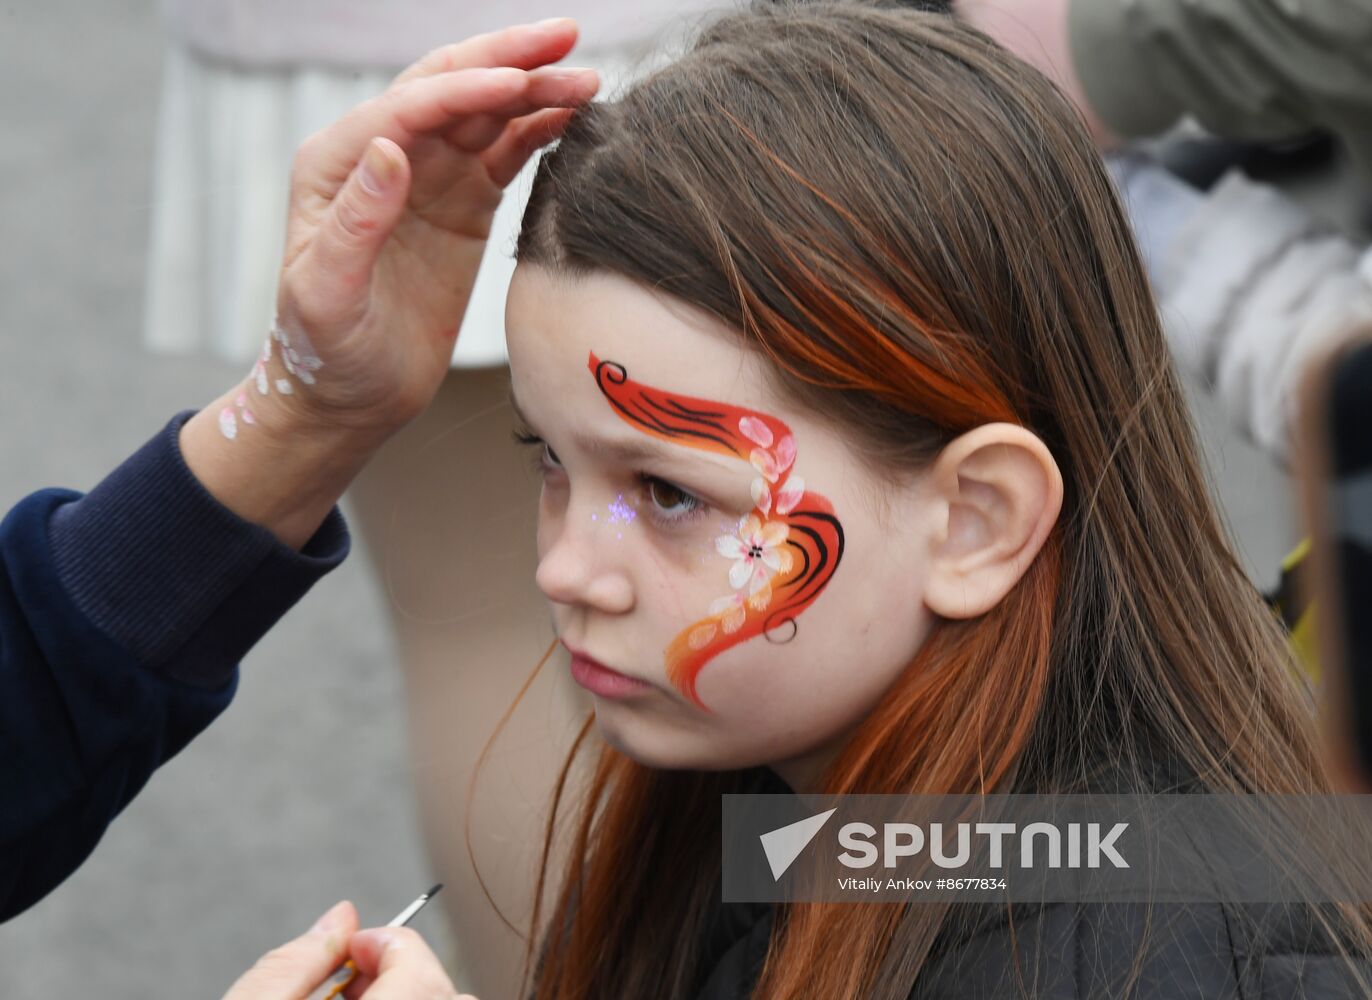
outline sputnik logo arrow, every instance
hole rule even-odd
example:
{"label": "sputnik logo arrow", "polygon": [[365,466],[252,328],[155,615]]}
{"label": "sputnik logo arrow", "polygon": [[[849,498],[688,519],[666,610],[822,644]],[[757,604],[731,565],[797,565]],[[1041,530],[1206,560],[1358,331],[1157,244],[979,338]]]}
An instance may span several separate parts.
{"label": "sputnik logo arrow", "polygon": [[834,808],[760,835],[760,840],[776,882],[780,878],[809,843],[819,832],[836,809]]}

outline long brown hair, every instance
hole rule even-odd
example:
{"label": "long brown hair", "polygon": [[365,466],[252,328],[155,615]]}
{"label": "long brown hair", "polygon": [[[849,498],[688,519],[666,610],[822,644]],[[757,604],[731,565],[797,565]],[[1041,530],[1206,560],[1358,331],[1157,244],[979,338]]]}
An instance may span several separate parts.
{"label": "long brown hair", "polygon": [[[1190,421],[1125,215],[1080,119],[1047,80],[945,14],[873,2],[759,4],[708,23],[685,55],[610,100],[580,109],[538,170],[517,248],[518,260],[571,275],[611,271],[709,312],[770,361],[778,390],[843,429],[879,470],[917,471],[955,436],[989,421],[1013,420],[1042,437],[1061,467],[1066,492],[1058,525],[1015,589],[978,620],[942,621],[878,707],[859,725],[822,781],[824,793],[966,793],[1079,789],[1105,756],[1140,790],[1157,785],[1148,761],[1175,763],[1203,791],[1326,792],[1308,695],[1295,686],[1285,636],[1238,565],[1207,490]],[[602,745],[585,791],[535,985],[536,998],[685,997],[698,985],[694,950],[718,875],[720,794],[742,789],[746,772],[657,772]],[[799,905],[779,909],[756,997],[905,997],[948,914],[937,907]],[[567,774],[592,725],[588,719],[559,784],[538,884],[541,901]]]}

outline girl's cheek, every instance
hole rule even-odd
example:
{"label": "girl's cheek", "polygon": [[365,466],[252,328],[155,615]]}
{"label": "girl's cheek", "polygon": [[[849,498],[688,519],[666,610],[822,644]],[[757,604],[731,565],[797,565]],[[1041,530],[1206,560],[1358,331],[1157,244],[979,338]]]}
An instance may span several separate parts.
{"label": "girl's cheek", "polygon": [[720,555],[716,543],[718,536],[737,532],[736,522],[711,511],[685,527],[663,527],[653,523],[650,517],[640,514],[636,528],[642,533],[651,554],[650,558],[661,579],[670,581],[674,589],[685,601],[694,592],[697,606],[684,605],[692,623],[703,617],[711,600],[728,587],[729,561]]}
{"label": "girl's cheek", "polygon": [[[755,726],[762,718],[774,718],[776,709],[788,701],[788,690],[795,681],[794,672],[786,669],[786,653],[760,638],[725,651],[705,665],[697,680],[697,692],[719,721],[745,722]],[[763,644],[762,648],[755,647],[754,642]]]}
{"label": "girl's cheek", "polygon": [[540,560],[546,555],[555,527],[553,516],[546,499],[546,491],[540,495],[536,525],[536,546],[537,554]]}
{"label": "girl's cheek", "polygon": [[[677,634],[706,618],[712,601],[729,590],[729,561],[720,555],[716,545],[717,536],[737,531],[737,522],[712,511],[687,528],[665,529],[653,523],[640,509],[633,527],[634,563],[639,567],[640,593],[662,631],[661,642],[664,650]],[[632,536],[625,532],[626,541]]]}
{"label": "girl's cheek", "polygon": [[665,553],[659,544],[647,544],[644,564],[651,568],[654,579],[652,592],[656,594],[656,609],[665,627],[671,634],[664,639],[664,648],[672,636],[703,618],[711,598],[712,586],[717,588],[718,567],[714,563],[720,559],[711,546],[712,560],[705,555],[703,544],[698,541],[690,545],[686,553]]}

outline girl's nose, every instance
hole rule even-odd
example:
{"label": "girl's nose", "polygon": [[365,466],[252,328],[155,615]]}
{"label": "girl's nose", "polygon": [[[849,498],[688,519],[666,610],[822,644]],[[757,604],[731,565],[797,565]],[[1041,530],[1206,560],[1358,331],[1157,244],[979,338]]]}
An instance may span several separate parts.
{"label": "girl's nose", "polygon": [[579,514],[569,510],[551,543],[540,559],[536,573],[536,583],[548,599],[561,604],[591,608],[609,614],[625,614],[634,608],[634,590],[625,552],[630,526],[612,526],[602,516],[595,520],[584,510]]}

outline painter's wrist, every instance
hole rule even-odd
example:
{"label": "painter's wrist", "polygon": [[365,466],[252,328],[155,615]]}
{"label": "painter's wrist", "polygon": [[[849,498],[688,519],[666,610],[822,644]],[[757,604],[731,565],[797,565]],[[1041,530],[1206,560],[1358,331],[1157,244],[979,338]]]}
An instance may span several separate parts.
{"label": "painter's wrist", "polygon": [[380,414],[360,407],[344,408],[323,404],[306,394],[259,399],[254,405],[249,392],[249,406],[255,406],[255,415],[260,432],[278,443],[281,448],[295,450],[307,445],[321,461],[331,456],[344,457],[361,452],[369,455],[403,426],[403,422],[388,414]]}
{"label": "painter's wrist", "polygon": [[386,438],[374,429],[326,428],[279,398],[251,400],[250,388],[240,384],[185,422],[179,440],[185,464],[212,496],[233,513],[272,532],[283,544],[298,550],[311,538],[353,479]]}
{"label": "painter's wrist", "polygon": [[396,319],[365,317],[344,330],[328,330],[300,319],[297,309],[284,301],[252,376],[255,385],[271,394],[287,392],[278,402],[295,413],[301,427],[385,438],[399,430],[427,407],[447,366],[450,345],[437,371],[430,371],[429,359],[401,349],[396,342]]}

